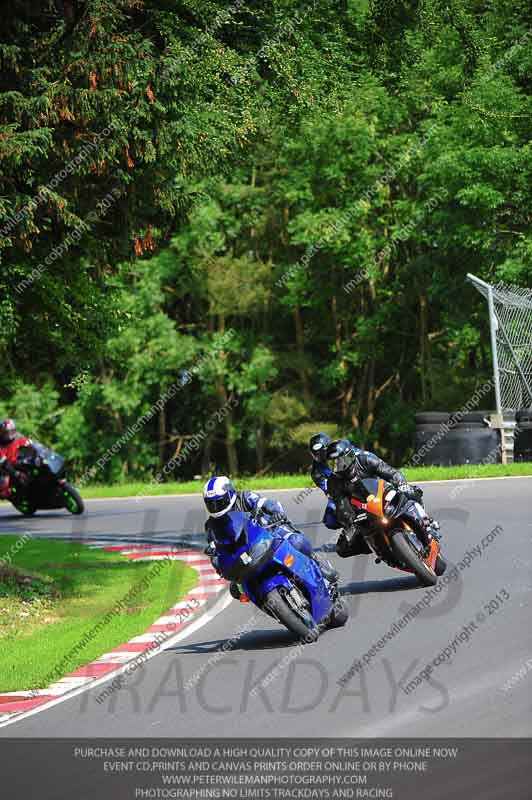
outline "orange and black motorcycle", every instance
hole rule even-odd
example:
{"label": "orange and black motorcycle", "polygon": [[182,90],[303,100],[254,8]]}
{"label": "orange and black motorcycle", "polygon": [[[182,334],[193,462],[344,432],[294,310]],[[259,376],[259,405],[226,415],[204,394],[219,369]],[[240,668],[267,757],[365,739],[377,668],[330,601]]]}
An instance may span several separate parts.
{"label": "orange and black motorcycle", "polygon": [[447,566],[446,560],[441,553],[438,539],[433,537],[429,548],[419,540],[414,529],[405,518],[408,509],[408,519],[413,515],[425,516],[425,512],[420,504],[404,495],[387,482],[379,478],[364,478],[353,483],[350,498],[343,498],[344,514],[347,510],[356,531],[353,535],[362,534],[371,550],[375,553],[378,562],[383,561],[392,567],[413,573],[424,586],[430,586],[436,584],[438,577],[444,573]]}

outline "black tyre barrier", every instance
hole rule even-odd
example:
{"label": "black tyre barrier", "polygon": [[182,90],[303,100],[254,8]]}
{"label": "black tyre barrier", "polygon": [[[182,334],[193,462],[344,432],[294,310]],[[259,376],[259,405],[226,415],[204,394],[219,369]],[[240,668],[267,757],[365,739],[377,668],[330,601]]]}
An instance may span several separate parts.
{"label": "black tyre barrier", "polygon": [[462,421],[458,423],[453,424],[451,419],[452,429],[475,429],[484,428],[488,427],[487,424],[479,421]]}
{"label": "black tyre barrier", "polygon": [[[444,428],[444,424],[420,424],[416,425],[416,432],[425,432],[429,433],[434,434],[440,431],[445,432],[446,428]],[[447,425],[449,425],[448,423],[444,423]]]}
{"label": "black tyre barrier", "polygon": [[527,409],[521,409],[517,411],[515,417],[517,422],[525,422],[532,423],[532,408]]}
{"label": "black tyre barrier", "polygon": [[[420,426],[416,429],[414,463],[427,466],[453,466],[467,464],[494,463],[501,463],[501,441],[499,431],[485,426],[480,423],[473,423],[469,425],[459,425],[444,433],[440,426]],[[436,427],[436,430],[428,430],[429,427]]]}
{"label": "black tyre barrier", "polygon": [[[425,448],[432,448],[436,446],[446,434],[446,433],[441,424],[426,424],[416,426],[415,437],[415,453],[417,453]],[[422,461],[418,462],[422,464],[426,462]]]}
{"label": "black tyre barrier", "polygon": [[429,424],[437,424],[446,423],[449,421],[450,413],[448,412],[422,412],[415,414],[415,419],[416,425]]}
{"label": "black tyre barrier", "polygon": [[425,441],[440,433],[439,440],[448,432],[445,425],[447,425],[449,431],[454,430],[471,430],[486,429],[486,426],[482,423],[476,422],[452,425],[449,421],[448,423],[434,424],[420,424],[416,425],[416,436]]}
{"label": "black tyre barrier", "polygon": [[[491,412],[485,411],[476,411],[472,412],[467,412],[463,414],[457,412],[456,417],[458,424],[473,423],[479,423],[485,426],[487,425],[486,420],[490,417]],[[451,423],[453,420],[453,416],[451,413]]]}
{"label": "black tyre barrier", "polygon": [[532,462],[532,420],[529,422],[525,422],[519,421],[514,440],[514,462]]}

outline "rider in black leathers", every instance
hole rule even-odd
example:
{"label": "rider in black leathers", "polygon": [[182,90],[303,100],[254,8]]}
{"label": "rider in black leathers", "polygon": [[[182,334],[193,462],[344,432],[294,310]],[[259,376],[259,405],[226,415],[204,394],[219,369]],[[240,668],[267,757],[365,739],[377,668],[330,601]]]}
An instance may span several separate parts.
{"label": "rider in black leathers", "polygon": [[405,518],[411,525],[422,542],[428,547],[433,536],[439,536],[439,524],[427,515],[421,503],[424,494],[419,487],[408,484],[403,473],[395,469],[371,452],[361,450],[344,438],[331,443],[327,450],[327,458],[332,461],[332,473],[327,482],[327,494],[335,502],[337,519],[344,529],[340,535],[336,547],[336,552],[342,557],[372,553],[361,533],[361,526],[364,522],[354,524],[352,508],[350,502],[353,486],[360,479],[371,477],[378,477],[388,482],[412,501],[406,509]]}

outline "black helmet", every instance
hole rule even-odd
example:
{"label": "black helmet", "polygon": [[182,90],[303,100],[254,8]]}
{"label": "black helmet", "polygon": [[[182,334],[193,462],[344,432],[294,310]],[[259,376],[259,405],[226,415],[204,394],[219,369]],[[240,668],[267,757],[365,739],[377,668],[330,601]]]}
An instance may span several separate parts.
{"label": "black helmet", "polygon": [[332,460],[331,469],[335,475],[342,475],[346,473],[355,461],[356,457],[356,449],[348,439],[341,439],[331,442],[327,449],[327,459]]}
{"label": "black helmet", "polygon": [[327,459],[327,449],[332,439],[325,433],[321,432],[311,436],[309,443],[309,448],[313,459],[320,463],[324,463]]}
{"label": "black helmet", "polygon": [[8,418],[6,419],[0,420],[0,446],[6,446],[17,438],[17,434],[15,422],[13,419]]}

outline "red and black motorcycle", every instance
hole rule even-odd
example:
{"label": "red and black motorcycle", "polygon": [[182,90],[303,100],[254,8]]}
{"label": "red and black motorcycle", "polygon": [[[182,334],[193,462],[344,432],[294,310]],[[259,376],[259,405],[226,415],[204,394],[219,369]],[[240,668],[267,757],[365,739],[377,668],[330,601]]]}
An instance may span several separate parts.
{"label": "red and black motorcycle", "polygon": [[11,478],[11,493],[9,499],[15,508],[26,516],[32,516],[38,509],[42,510],[66,508],[71,514],[83,514],[84,504],[79,492],[67,481],[65,474],[65,461],[60,455],[37,442],[33,441],[18,448],[16,462],[8,468],[5,464],[3,469],[9,473]]}
{"label": "red and black motorcycle", "polygon": [[413,511],[422,519],[425,515],[424,509],[417,503],[394,488],[393,485],[379,478],[365,478],[357,481],[348,500],[349,506],[349,514],[357,532],[361,532],[370,548],[377,557],[378,561],[383,561],[392,567],[415,574],[419,581],[426,587],[436,584],[438,577],[444,573],[447,566],[446,561],[440,551],[440,545],[437,537],[433,537],[429,548],[418,537],[415,531],[405,517],[408,508],[410,518]]}

